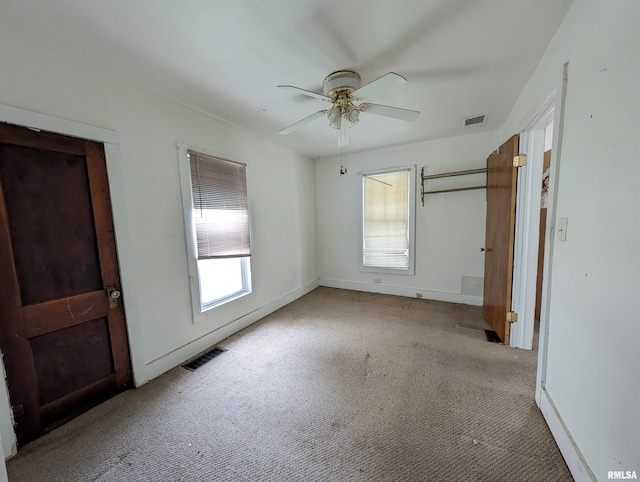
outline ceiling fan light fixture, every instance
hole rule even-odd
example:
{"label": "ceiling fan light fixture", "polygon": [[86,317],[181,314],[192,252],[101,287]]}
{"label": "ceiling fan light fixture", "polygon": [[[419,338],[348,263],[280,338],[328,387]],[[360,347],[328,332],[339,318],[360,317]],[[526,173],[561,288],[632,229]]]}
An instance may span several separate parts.
{"label": "ceiling fan light fixture", "polygon": [[335,129],[340,129],[341,114],[340,109],[337,105],[327,111],[327,117],[329,121],[330,126]]}
{"label": "ceiling fan light fixture", "polygon": [[359,116],[360,110],[356,107],[352,105],[348,105],[346,109],[346,114],[345,116],[348,122],[349,126],[349,127],[353,127],[359,120]]}

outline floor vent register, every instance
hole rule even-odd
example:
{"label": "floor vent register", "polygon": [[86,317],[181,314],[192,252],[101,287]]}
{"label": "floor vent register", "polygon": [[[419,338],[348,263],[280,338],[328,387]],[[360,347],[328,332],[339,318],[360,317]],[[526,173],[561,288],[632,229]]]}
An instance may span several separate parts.
{"label": "floor vent register", "polygon": [[204,354],[188,363],[182,366],[187,370],[194,372],[195,371],[219,355],[225,352],[226,350],[219,348],[214,348],[214,349]]}

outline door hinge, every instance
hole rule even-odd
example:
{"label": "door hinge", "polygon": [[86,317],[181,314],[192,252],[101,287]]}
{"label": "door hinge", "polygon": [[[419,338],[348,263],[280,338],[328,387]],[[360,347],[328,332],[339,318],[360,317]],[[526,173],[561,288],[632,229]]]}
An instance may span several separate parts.
{"label": "door hinge", "polygon": [[522,167],[526,166],[527,161],[527,157],[526,154],[520,154],[518,155],[513,157],[513,166],[516,167]]}
{"label": "door hinge", "polygon": [[506,321],[509,322],[517,322],[518,320],[518,313],[516,312],[511,311],[506,313]]}

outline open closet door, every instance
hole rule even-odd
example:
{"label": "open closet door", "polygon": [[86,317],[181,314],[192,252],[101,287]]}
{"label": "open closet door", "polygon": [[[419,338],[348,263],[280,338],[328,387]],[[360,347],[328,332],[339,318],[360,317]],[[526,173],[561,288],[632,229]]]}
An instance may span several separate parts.
{"label": "open closet door", "polygon": [[505,344],[509,343],[511,301],[513,270],[517,168],[512,160],[518,155],[519,143],[519,136],[515,135],[499,147],[498,151],[491,154],[487,160],[487,195],[486,218],[485,264],[483,315],[498,336]]}

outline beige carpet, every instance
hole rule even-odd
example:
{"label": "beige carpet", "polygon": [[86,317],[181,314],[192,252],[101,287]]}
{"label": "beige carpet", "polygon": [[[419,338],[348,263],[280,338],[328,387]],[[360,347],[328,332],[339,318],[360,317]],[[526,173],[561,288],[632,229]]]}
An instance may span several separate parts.
{"label": "beige carpet", "polygon": [[481,308],[327,288],[319,288],[220,344],[227,351],[193,373],[179,367],[138,389],[125,392],[26,447],[7,464],[10,481],[340,481],[552,481],[572,479],[534,401],[536,353],[513,349],[486,341]]}

